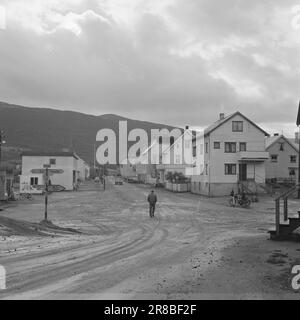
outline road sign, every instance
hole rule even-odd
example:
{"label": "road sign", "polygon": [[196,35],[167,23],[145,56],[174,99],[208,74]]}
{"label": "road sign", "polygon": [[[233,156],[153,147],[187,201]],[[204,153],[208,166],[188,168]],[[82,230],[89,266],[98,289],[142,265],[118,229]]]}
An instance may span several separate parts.
{"label": "road sign", "polygon": [[[61,174],[65,171],[61,169],[48,169],[48,174],[52,175],[55,174]],[[31,173],[36,174],[42,174],[46,173],[46,169],[33,169],[32,168]]]}
{"label": "road sign", "polygon": [[49,176],[51,176],[55,174],[61,174],[65,171],[61,169],[50,169],[52,165],[48,164],[44,164],[42,168],[37,169],[33,169],[32,168],[31,173],[36,174],[43,174],[44,176],[45,184],[44,188],[45,192],[45,219],[47,222],[48,210],[48,192],[59,192],[64,190],[66,189],[62,186],[58,185],[49,185]]}
{"label": "road sign", "polygon": [[65,190],[65,187],[64,187],[60,185],[48,185],[47,189],[49,193],[50,192],[60,192]]}
{"label": "road sign", "polygon": [[49,169],[48,172],[52,174],[60,174],[64,173],[64,170],[60,169]]}
{"label": "road sign", "polygon": [[47,171],[44,169],[33,169],[32,168],[31,173],[35,174],[39,174],[44,173]]}

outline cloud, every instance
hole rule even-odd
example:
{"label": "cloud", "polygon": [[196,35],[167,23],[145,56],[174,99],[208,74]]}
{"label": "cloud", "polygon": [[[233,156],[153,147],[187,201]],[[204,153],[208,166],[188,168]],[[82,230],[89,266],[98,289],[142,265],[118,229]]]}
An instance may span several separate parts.
{"label": "cloud", "polygon": [[35,106],[46,106],[97,114],[114,113],[135,118],[172,124],[202,126],[215,121],[220,111],[227,113],[239,110],[254,120],[272,127],[272,123],[293,123],[299,98],[300,68],[300,42],[299,31],[292,27],[294,1],[249,1],[229,0],[223,1],[209,0],[173,0],[155,1],[138,0],[126,1],[116,0],[36,1],[5,0],[3,4],[7,13],[7,30],[0,30],[0,100]]}

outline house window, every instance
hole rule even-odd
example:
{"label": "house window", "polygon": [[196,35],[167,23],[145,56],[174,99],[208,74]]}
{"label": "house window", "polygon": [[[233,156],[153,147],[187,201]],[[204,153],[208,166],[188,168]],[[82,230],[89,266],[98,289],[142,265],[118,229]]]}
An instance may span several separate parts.
{"label": "house window", "polygon": [[280,151],[284,151],[284,143],[280,143],[280,148],[279,149]]}
{"label": "house window", "polygon": [[208,175],[208,164],[205,164],[205,174]]}
{"label": "house window", "polygon": [[56,165],[56,159],[52,158],[50,160],[50,165]]}
{"label": "house window", "polygon": [[185,148],[189,148],[190,146],[190,140],[185,140]]}
{"label": "house window", "polygon": [[220,142],[214,142],[214,149],[220,149]]}
{"label": "house window", "polygon": [[236,151],[236,143],[234,142],[225,142],[225,153],[235,153]]}
{"label": "house window", "polygon": [[289,170],[289,175],[291,176],[295,176],[295,169],[291,168]]}
{"label": "house window", "polygon": [[236,164],[225,164],[225,175],[236,175]]}
{"label": "house window", "polygon": [[275,154],[271,155],[271,162],[277,162],[278,160],[278,155],[273,155]]}
{"label": "house window", "polygon": [[180,155],[176,155],[176,159],[175,160],[176,164],[180,164],[181,160],[181,156]]}
{"label": "house window", "polygon": [[193,147],[193,157],[196,157],[197,153],[196,151],[197,151],[196,147]]}
{"label": "house window", "polygon": [[208,153],[208,143],[206,141],[205,146],[205,153]]}
{"label": "house window", "polygon": [[235,132],[243,132],[243,121],[232,121],[232,131]]}
{"label": "house window", "polygon": [[30,184],[31,186],[38,185],[38,177],[31,177],[30,180]]}
{"label": "house window", "polygon": [[246,151],[246,142],[240,142],[239,146],[239,150],[242,151]]}
{"label": "house window", "polygon": [[292,163],[296,163],[296,155],[291,155],[290,158],[290,162]]}

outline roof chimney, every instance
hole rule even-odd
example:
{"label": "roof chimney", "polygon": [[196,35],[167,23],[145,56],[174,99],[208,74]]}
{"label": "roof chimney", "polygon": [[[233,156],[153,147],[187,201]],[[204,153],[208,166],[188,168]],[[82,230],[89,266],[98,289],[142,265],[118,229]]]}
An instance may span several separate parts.
{"label": "roof chimney", "polygon": [[222,120],[225,118],[225,114],[224,113],[220,113],[219,115],[219,119]]}
{"label": "roof chimney", "polygon": [[274,133],[274,136],[279,136],[279,133]]}
{"label": "roof chimney", "polygon": [[299,132],[295,132],[295,143],[299,143]]}

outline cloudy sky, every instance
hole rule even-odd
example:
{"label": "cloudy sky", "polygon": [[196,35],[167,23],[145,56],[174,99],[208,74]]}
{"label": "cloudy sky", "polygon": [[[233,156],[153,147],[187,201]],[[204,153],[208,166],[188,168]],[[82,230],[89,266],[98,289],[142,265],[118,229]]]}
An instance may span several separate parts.
{"label": "cloudy sky", "polygon": [[239,110],[268,130],[292,135],[296,128],[295,121],[300,95],[300,0],[101,0],[0,0],[0,100],[30,106],[48,107],[79,111],[92,114],[114,113],[132,118],[176,125],[204,126],[216,120],[220,112],[230,113]]}

